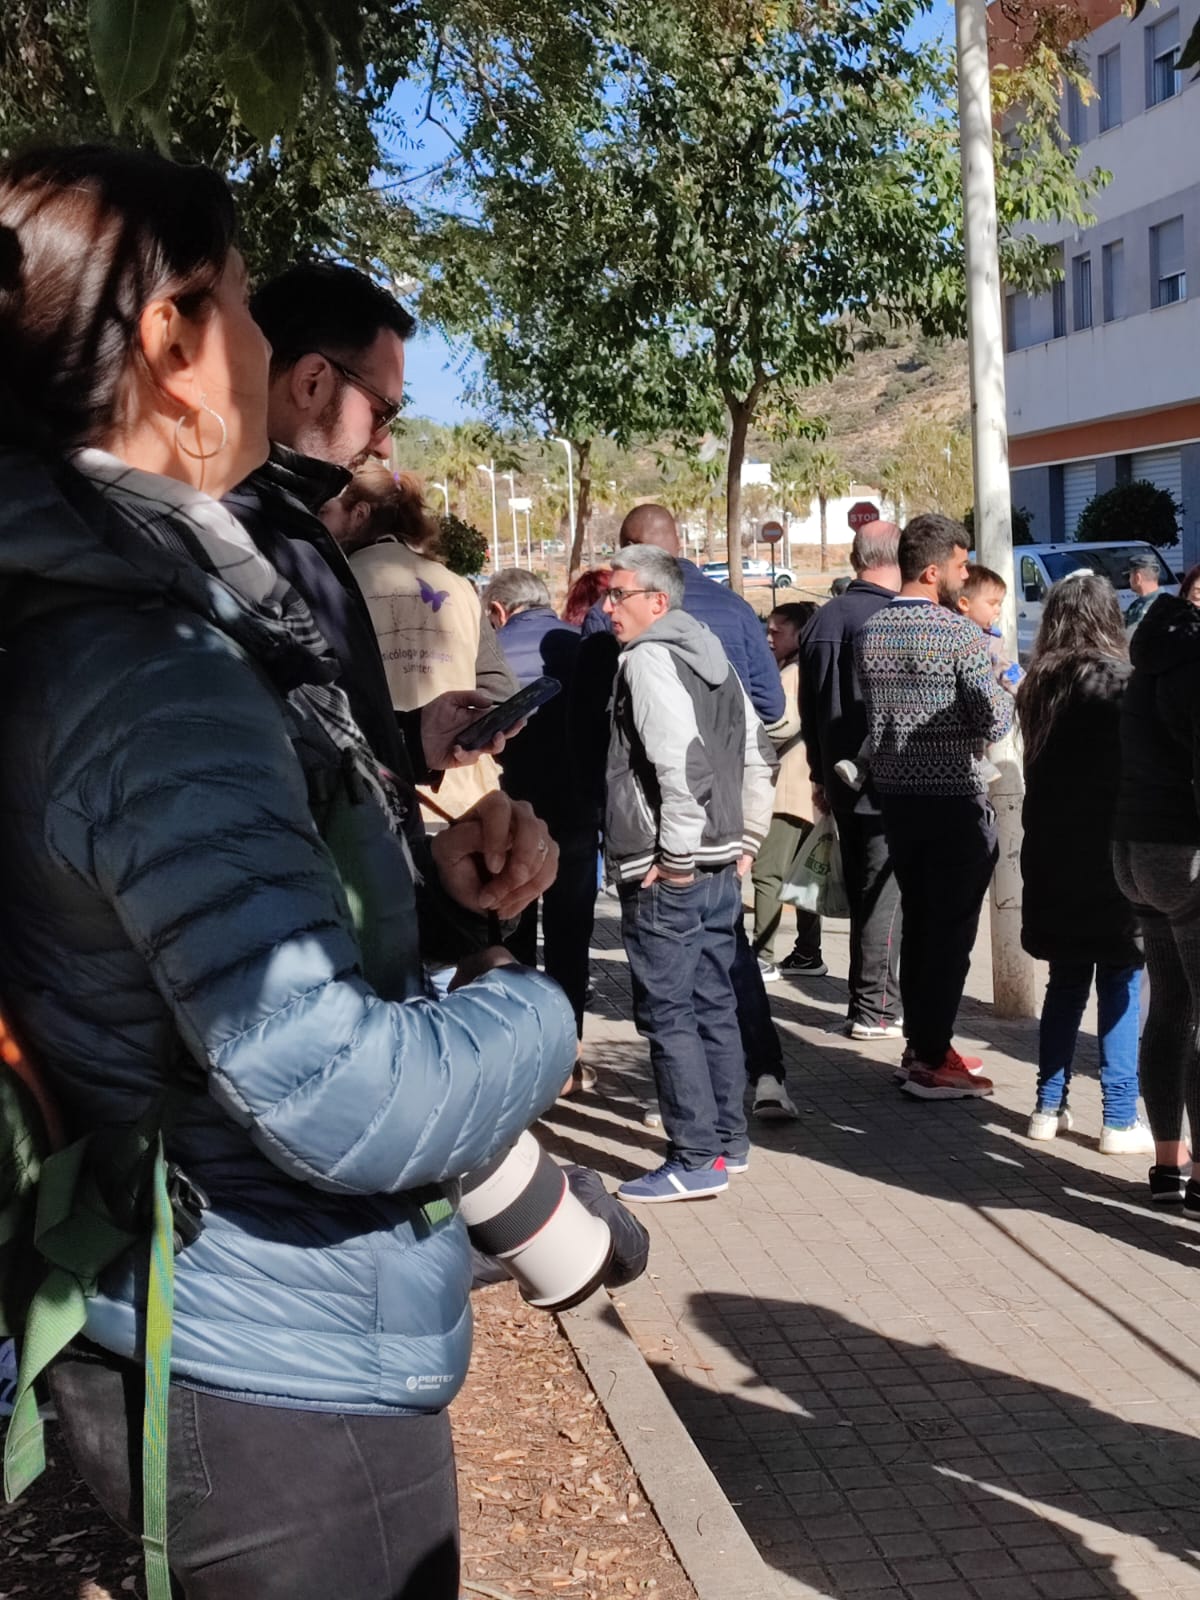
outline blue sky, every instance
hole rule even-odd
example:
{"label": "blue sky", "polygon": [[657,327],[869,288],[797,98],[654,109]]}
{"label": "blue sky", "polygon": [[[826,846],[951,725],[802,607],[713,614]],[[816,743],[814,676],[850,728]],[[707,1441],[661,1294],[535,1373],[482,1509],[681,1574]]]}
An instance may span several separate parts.
{"label": "blue sky", "polygon": [[[406,354],[406,387],[409,413],[450,424],[474,413],[462,398],[461,364],[437,330],[420,329],[409,343]],[[411,81],[398,84],[390,106],[395,115],[402,119],[417,148],[408,154],[413,164],[438,158],[447,146],[437,129],[419,127],[425,100],[425,89]],[[953,35],[953,12],[950,0],[934,0],[933,10],[919,19],[912,32],[915,42],[923,43]]]}

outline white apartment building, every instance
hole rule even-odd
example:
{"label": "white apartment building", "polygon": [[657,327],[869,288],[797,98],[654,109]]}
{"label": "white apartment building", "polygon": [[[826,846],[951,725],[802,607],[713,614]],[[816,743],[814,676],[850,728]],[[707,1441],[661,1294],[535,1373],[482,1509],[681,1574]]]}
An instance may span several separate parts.
{"label": "white apartment building", "polygon": [[1107,169],[1113,179],[1090,203],[1096,219],[1084,232],[1038,227],[1038,236],[1059,249],[1065,279],[1044,296],[1006,293],[1007,390],[1013,501],[1032,512],[1035,541],[1069,539],[1088,499],[1120,482],[1144,479],[1170,490],[1181,507],[1175,561],[1185,567],[1200,559],[1200,84],[1174,64],[1200,13],[1200,0],[1151,5],[1133,22],[1115,0],[1083,0],[1082,9],[1094,25],[1080,47],[1096,93],[1088,103],[1071,91],[1062,112],[1068,133],[1080,146],[1079,170]]}

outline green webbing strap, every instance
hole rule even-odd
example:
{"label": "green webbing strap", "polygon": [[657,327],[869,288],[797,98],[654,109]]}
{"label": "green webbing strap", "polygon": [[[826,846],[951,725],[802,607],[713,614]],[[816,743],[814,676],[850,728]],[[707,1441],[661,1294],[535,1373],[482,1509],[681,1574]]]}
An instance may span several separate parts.
{"label": "green webbing strap", "polygon": [[51,1269],[30,1307],[21,1341],[17,1386],[5,1440],[4,1459],[4,1491],[6,1500],[12,1502],[46,1469],[42,1421],[39,1416],[34,1381],[82,1329],[86,1320],[86,1298],[78,1279],[59,1269]]}
{"label": "green webbing strap", "polygon": [[154,1224],[151,1242],[145,1331],[145,1389],[143,1439],[143,1544],[148,1600],[171,1600],[171,1582],[167,1557],[167,1473],[168,1409],[171,1356],[174,1276],[174,1220],[167,1184],[167,1170],[160,1137],[158,1142],[153,1177]]}
{"label": "green webbing strap", "polygon": [[[158,1107],[137,1125],[114,1136],[90,1135],[45,1160],[39,1177],[34,1245],[50,1268],[31,1301],[22,1334],[17,1386],[3,1450],[5,1499],[12,1501],[45,1470],[44,1432],[33,1384],[86,1325],[87,1297],[95,1292],[100,1273],[146,1236],[133,1211],[125,1218],[125,1200],[134,1198],[151,1155],[154,1217],[151,1241],[145,1338],[146,1389],[143,1434],[143,1536],[148,1600],[172,1600],[166,1550],[167,1506],[167,1429],[174,1271],[174,1219],[167,1186],[167,1168],[157,1127],[162,1110]],[[103,1191],[96,1177],[101,1170],[108,1181]]]}
{"label": "green webbing strap", "polygon": [[52,1265],[30,1303],[21,1342],[17,1386],[4,1449],[4,1488],[6,1500],[13,1501],[45,1468],[43,1429],[33,1388],[36,1380],[86,1324],[86,1294],[93,1292],[98,1272],[132,1243],[135,1237],[116,1227],[111,1217],[79,1204],[81,1190],[87,1187],[83,1178],[90,1136],[45,1159],[38,1184],[34,1247]]}

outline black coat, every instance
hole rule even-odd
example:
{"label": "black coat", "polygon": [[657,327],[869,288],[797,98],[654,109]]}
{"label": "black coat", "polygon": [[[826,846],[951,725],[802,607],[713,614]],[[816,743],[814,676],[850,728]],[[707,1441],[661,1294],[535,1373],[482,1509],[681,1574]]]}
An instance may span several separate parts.
{"label": "black coat", "polygon": [[842,594],[821,606],[802,633],[799,650],[801,722],[812,782],[824,788],[836,811],[878,815],[880,806],[869,778],[857,795],[834,772],[835,765],[844,759],[857,760],[867,733],[867,714],[854,656],[854,640],[869,618],[896,598],[892,591],[857,577]]}
{"label": "black coat", "polygon": [[1134,670],[1122,715],[1122,782],[1116,818],[1116,838],[1127,841],[1192,845],[1200,844],[1200,609],[1174,596],[1164,595],[1150,610],[1132,638],[1131,649]]}
{"label": "black coat", "polygon": [[1120,779],[1120,714],[1130,670],[1124,663],[1097,656],[1078,680],[1035,760],[1026,760],[1021,862],[1023,882],[1022,944],[1036,958],[1054,961],[1096,961],[1119,966],[1140,965],[1143,959],[1133,912],[1116,885],[1112,862],[1113,822]]}

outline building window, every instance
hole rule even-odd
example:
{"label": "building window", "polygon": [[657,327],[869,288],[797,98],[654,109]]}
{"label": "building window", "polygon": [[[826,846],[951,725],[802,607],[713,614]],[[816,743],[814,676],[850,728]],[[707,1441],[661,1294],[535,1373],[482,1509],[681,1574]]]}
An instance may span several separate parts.
{"label": "building window", "polygon": [[1179,13],[1175,12],[1146,28],[1147,90],[1147,105],[1153,106],[1172,98],[1180,91],[1177,63],[1180,52]]}
{"label": "building window", "polygon": [[1052,338],[1057,339],[1065,336],[1067,329],[1066,306],[1066,285],[1062,273],[1063,269],[1062,248],[1058,247],[1056,265],[1059,275],[1054,282],[1051,289]]}
{"label": "building window", "polygon": [[1079,146],[1086,142],[1086,121],[1084,104],[1078,85],[1073,82],[1068,82],[1064,98],[1064,123],[1068,140],[1072,145]]}
{"label": "building window", "polygon": [[1183,218],[1177,217],[1150,229],[1151,257],[1151,269],[1154,306],[1160,307],[1186,300],[1187,294],[1184,248]]}
{"label": "building window", "polygon": [[1116,47],[1099,56],[1097,63],[1097,81],[1099,104],[1099,128],[1102,133],[1120,125],[1122,121],[1121,77],[1120,48]]}
{"label": "building window", "polygon": [[1093,323],[1092,290],[1092,263],[1090,253],[1073,258],[1072,268],[1073,326],[1076,331],[1092,328]]}
{"label": "building window", "polygon": [[1115,240],[1102,248],[1102,278],[1103,320],[1109,322],[1124,317],[1126,313],[1123,240]]}
{"label": "building window", "polygon": [[1033,319],[1034,299],[1026,293],[1019,291],[1006,296],[1007,349],[1011,352],[1021,350],[1037,342]]}

